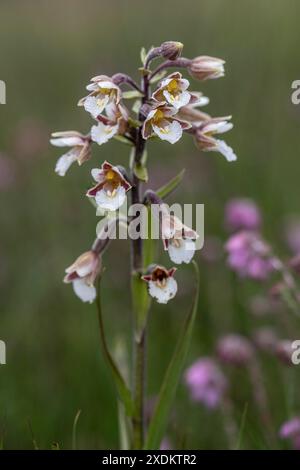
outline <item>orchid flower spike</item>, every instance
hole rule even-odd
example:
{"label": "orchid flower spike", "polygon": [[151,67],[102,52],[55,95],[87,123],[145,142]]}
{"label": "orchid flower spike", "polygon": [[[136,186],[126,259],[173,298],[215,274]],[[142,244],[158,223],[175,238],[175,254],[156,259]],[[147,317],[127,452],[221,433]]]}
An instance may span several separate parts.
{"label": "orchid flower spike", "polygon": [[168,270],[162,266],[156,265],[153,269],[150,274],[142,276],[142,279],[148,283],[148,291],[151,297],[155,298],[157,302],[165,304],[175,296],[177,292],[177,283],[173,276],[176,271],[176,268],[172,268]]}
{"label": "orchid flower spike", "polygon": [[91,155],[91,140],[89,136],[86,136],[76,131],[65,131],[61,132],[55,132],[51,134],[50,143],[55,146],[60,147],[70,147],[70,150],[59,158],[56,164],[55,171],[59,176],[64,176],[72,164],[77,161],[79,165],[90,159]]}
{"label": "orchid flower spike", "polygon": [[92,303],[96,297],[96,291],[94,284],[96,278],[101,270],[101,259],[99,255],[94,251],[91,250],[84,253],[77,258],[73,264],[66,269],[66,275],[64,279],[64,283],[72,283],[75,294],[84,302]]}
{"label": "orchid flower spike", "polygon": [[97,206],[105,210],[111,211],[115,211],[124,204],[126,196],[126,192],[131,189],[131,185],[124,175],[121,172],[119,167],[111,165],[109,162],[105,161],[102,165],[101,169],[93,169],[91,172],[92,176],[97,183],[95,186],[88,190],[87,195],[89,197],[94,197],[96,202]]}

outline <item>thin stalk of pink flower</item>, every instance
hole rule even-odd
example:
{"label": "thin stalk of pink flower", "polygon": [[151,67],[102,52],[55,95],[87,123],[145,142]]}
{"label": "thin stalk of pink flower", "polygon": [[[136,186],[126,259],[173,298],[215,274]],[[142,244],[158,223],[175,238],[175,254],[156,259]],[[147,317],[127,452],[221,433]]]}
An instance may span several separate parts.
{"label": "thin stalk of pink flower", "polygon": [[223,421],[224,429],[228,442],[228,446],[230,450],[234,450],[236,447],[238,435],[238,432],[235,420],[233,414],[233,408],[232,403],[229,397],[225,396],[222,403],[221,409],[223,417]]}
{"label": "thin stalk of pink flower", "polygon": [[264,384],[264,378],[259,364],[256,358],[254,356],[248,365],[248,370],[252,386],[253,393],[254,399],[257,405],[261,418],[263,424],[266,430],[266,438],[273,449],[276,437],[274,434],[274,427],[271,416],[269,408],[268,401]]}

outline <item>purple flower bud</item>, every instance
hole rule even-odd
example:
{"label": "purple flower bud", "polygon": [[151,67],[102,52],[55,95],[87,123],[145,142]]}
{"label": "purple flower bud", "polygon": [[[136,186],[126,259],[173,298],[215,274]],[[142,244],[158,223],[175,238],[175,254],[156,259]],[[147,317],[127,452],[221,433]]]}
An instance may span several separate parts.
{"label": "purple flower bud", "polygon": [[208,357],[205,357],[198,360],[189,368],[187,370],[185,374],[185,381],[190,393],[191,399],[196,402],[200,402],[210,409],[214,409],[219,406],[228,387],[226,378],[214,360]]}
{"label": "purple flower bud", "polygon": [[245,365],[250,362],[253,358],[254,354],[254,349],[250,341],[246,338],[242,336],[235,334],[230,334],[220,339],[217,346],[217,352],[219,357],[223,362],[238,366]]}
{"label": "purple flower bud", "polygon": [[248,199],[232,199],[226,204],[225,209],[225,225],[229,232],[234,232],[242,229],[249,230],[257,230],[261,225],[261,216],[260,212],[258,208],[254,202]]}

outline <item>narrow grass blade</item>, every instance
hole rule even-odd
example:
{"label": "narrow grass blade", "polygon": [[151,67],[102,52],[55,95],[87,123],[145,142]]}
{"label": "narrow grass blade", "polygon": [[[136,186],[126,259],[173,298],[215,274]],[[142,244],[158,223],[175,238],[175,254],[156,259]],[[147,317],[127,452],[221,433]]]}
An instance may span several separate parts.
{"label": "narrow grass blade", "polygon": [[162,199],[166,197],[172,192],[176,189],[182,180],[185,173],[185,169],[183,169],[180,173],[163,186],[156,191],[156,194]]}
{"label": "narrow grass blade", "polygon": [[125,382],[112,356],[109,351],[106,340],[102,315],[102,311],[100,293],[100,280],[99,282],[97,296],[97,307],[99,324],[101,344],[102,350],[105,358],[109,366],[113,376],[118,393],[119,398],[124,405],[126,412],[127,416],[132,416],[134,412],[134,404],[132,400],[130,391]]}
{"label": "narrow grass blade", "polygon": [[146,450],[153,450],[158,449],[166,429],[169,413],[173,402],[189,348],[195,319],[197,311],[199,292],[199,270],[197,264],[193,262],[196,280],[196,291],[192,307],[190,312],[187,316],[179,337],[174,354],[169,365],[162,385],[160,391],[152,419],[150,424],[145,446]]}
{"label": "narrow grass blade", "polygon": [[77,449],[77,426],[79,418],[81,414],[81,410],[78,410],[75,416],[73,424],[72,433],[72,449],[75,450]]}

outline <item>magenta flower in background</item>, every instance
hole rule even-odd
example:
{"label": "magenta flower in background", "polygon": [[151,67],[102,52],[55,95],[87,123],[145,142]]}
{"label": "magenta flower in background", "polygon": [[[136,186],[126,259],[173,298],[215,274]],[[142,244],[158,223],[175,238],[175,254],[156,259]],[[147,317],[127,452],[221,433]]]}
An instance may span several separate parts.
{"label": "magenta flower in background", "polygon": [[236,198],[228,201],[225,207],[225,226],[228,231],[233,232],[243,229],[248,230],[257,230],[260,228],[262,220],[261,219],[261,214],[259,209],[255,203],[252,200],[244,198]]}
{"label": "magenta flower in background", "polygon": [[205,357],[198,360],[189,368],[187,370],[185,374],[185,381],[190,393],[191,399],[196,402],[200,402],[210,409],[214,409],[219,406],[228,387],[227,381],[224,375],[214,360],[207,357]]}
{"label": "magenta flower in background", "polygon": [[270,248],[266,242],[256,233],[251,231],[241,231],[231,236],[225,246],[228,256],[227,263],[230,268],[242,277],[248,277],[253,279],[262,281],[267,279],[272,271],[275,269],[275,259],[272,257]]}
{"label": "magenta flower in background", "polygon": [[223,337],[218,341],[217,348],[217,352],[219,357],[223,362],[239,366],[244,365],[248,363],[253,359],[254,355],[254,349],[251,343],[247,338],[237,334],[230,334]]}
{"label": "magenta flower in background", "polygon": [[296,416],[288,421],[284,422],[279,431],[279,434],[280,438],[285,439],[290,439],[292,443],[294,449],[299,450],[300,450],[300,417]]}

